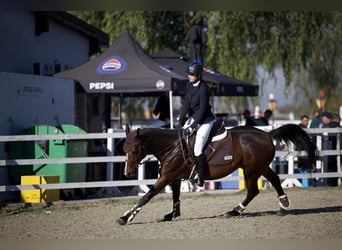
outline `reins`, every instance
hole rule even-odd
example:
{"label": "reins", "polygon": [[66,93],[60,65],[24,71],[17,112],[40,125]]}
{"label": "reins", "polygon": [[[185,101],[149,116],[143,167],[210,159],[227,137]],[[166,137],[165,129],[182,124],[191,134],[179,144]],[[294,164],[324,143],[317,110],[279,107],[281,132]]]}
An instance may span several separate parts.
{"label": "reins", "polygon": [[180,144],[181,149],[183,158],[185,163],[187,166],[188,167],[190,166],[188,165],[187,165],[186,158],[184,150],[184,147],[182,141],[181,131],[179,128],[178,132]]}
{"label": "reins", "polygon": [[[127,161],[125,162],[134,162],[132,163],[137,164],[137,167],[140,167],[138,166],[144,164],[149,161],[154,157],[152,156],[143,161],[138,162],[132,161],[125,160]],[[156,157],[161,154],[168,151],[168,150],[174,146],[175,145],[170,145],[168,146],[162,150],[155,154],[153,155]]]}
{"label": "reins", "polygon": [[[154,155],[157,159],[158,157],[159,156],[170,150],[170,149],[174,147],[177,148],[178,144],[180,146],[181,150],[182,157],[187,167],[191,167],[191,166],[187,164],[186,157],[186,153],[184,147],[186,147],[183,142],[182,140],[182,136],[180,128],[178,131],[178,137],[179,143],[177,143],[177,141],[173,144],[167,146],[157,153],[154,154]],[[142,160],[138,162],[136,161],[131,161],[127,159],[126,162],[130,162],[134,164],[136,164],[136,168],[137,168],[141,165],[144,164],[154,158],[153,157],[152,155],[150,158],[149,156],[146,160]],[[139,160],[139,155],[141,154],[140,149],[141,147],[144,148],[145,146],[143,145],[139,147],[138,158]],[[131,145],[130,148],[137,144],[140,145],[140,143],[135,143]],[[160,164],[159,165],[160,167]]]}

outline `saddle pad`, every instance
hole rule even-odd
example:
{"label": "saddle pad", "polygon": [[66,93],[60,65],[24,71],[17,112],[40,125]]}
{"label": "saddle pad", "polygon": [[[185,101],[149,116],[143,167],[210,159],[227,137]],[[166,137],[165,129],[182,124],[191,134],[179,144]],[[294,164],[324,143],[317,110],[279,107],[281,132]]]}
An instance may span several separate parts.
{"label": "saddle pad", "polygon": [[233,150],[231,134],[229,131],[224,139],[220,140],[211,141],[206,148],[205,153],[207,158],[208,164],[209,165],[222,165],[229,164],[232,162],[233,158]]}

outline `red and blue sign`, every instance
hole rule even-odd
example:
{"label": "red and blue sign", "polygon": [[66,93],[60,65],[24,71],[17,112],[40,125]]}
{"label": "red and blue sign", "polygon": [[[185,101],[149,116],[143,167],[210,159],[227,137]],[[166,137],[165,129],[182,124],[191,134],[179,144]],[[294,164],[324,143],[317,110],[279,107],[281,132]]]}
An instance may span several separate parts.
{"label": "red and blue sign", "polygon": [[98,74],[115,74],[120,73],[125,70],[126,70],[127,66],[127,65],[126,61],[121,58],[116,56],[111,56],[113,57],[108,58],[99,64],[96,70]]}
{"label": "red and blue sign", "polygon": [[156,83],[156,88],[160,90],[165,88],[165,82],[161,80],[158,80]]}

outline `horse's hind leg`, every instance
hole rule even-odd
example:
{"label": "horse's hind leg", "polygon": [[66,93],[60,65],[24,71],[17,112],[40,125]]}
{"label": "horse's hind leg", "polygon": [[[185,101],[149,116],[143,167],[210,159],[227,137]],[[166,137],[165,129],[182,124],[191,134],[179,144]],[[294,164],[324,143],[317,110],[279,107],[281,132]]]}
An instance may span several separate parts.
{"label": "horse's hind leg", "polygon": [[237,207],[233,208],[233,210],[226,213],[226,217],[236,216],[241,215],[249,203],[253,200],[256,195],[258,195],[259,191],[257,183],[259,176],[257,175],[254,175],[250,176],[245,176],[245,182],[247,190],[247,195],[244,201],[240,203]]}
{"label": "horse's hind leg", "polygon": [[171,183],[173,202],[173,207],[170,213],[166,214],[163,219],[162,221],[170,221],[181,215],[180,212],[180,194],[181,180],[177,180]]}
{"label": "horse's hind leg", "polygon": [[[269,181],[270,181],[273,186],[276,190],[278,195],[279,203],[282,209],[287,209],[290,207],[290,203],[287,196],[282,187],[281,184],[279,177],[270,167],[268,167],[264,169],[263,176]],[[281,210],[280,212],[285,212]],[[283,214],[278,214],[281,215]]]}

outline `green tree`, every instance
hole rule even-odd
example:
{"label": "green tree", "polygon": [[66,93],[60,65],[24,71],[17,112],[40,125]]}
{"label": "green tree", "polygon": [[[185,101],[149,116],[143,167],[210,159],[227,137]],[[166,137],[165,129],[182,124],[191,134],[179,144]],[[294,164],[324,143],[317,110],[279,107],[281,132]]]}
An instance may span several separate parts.
{"label": "green tree", "polygon": [[208,30],[210,39],[208,45],[206,59],[221,72],[249,82],[254,82],[257,74],[256,70],[259,65],[272,75],[279,66],[283,69],[287,87],[291,87],[303,90],[300,100],[308,101],[309,105],[300,106],[297,110],[301,112],[311,112],[310,108],[315,107],[315,100],[320,90],[324,90],[328,101],[327,108],[336,110],[333,94],[341,92],[341,87],[339,83],[341,79],[340,71],[341,67],[341,12],[308,12],[304,11],[284,12],[277,11],[273,12],[208,12],[209,25]]}
{"label": "green tree", "polygon": [[[298,113],[311,113],[315,106],[315,100],[320,90],[325,90],[327,101],[327,108],[337,110],[335,99],[341,92],[341,73],[342,16],[341,12],[297,11],[197,11],[114,11],[106,12],[86,11],[71,13],[108,33],[112,43],[121,32],[128,30],[136,41],[150,54],[165,48],[170,48],[184,55],[188,55],[188,48],[184,41],[185,36],[192,23],[200,18],[204,18],[206,25],[207,43],[203,52],[206,66],[219,72],[250,83],[257,83],[258,75],[257,68],[261,67],[274,77],[276,68],[282,68],[286,82],[287,87],[296,89],[303,100],[295,109]],[[237,103],[243,109],[247,98],[236,98],[228,97],[224,101]]]}

